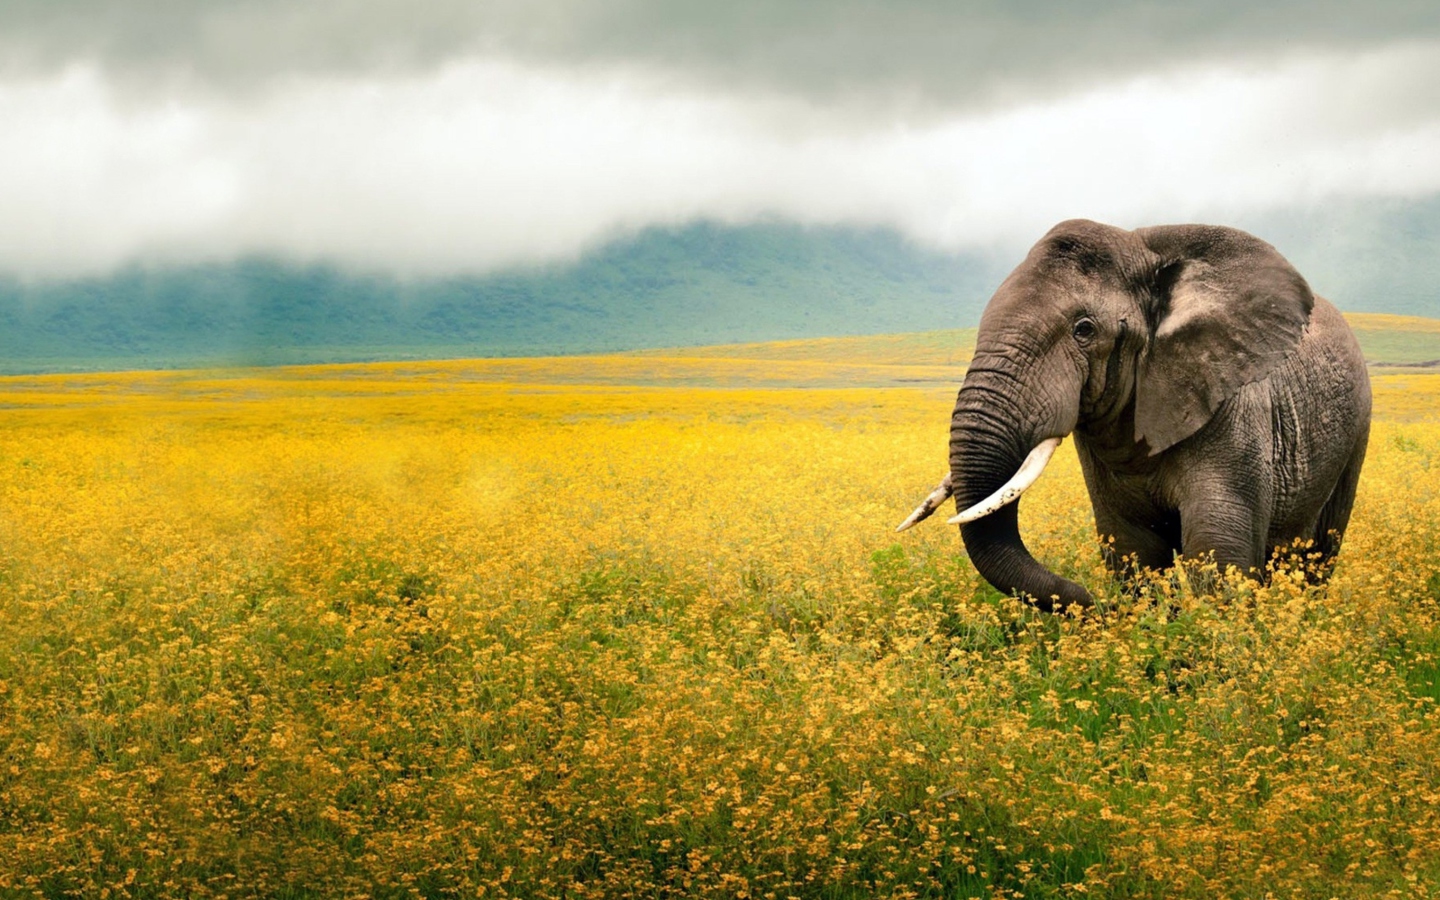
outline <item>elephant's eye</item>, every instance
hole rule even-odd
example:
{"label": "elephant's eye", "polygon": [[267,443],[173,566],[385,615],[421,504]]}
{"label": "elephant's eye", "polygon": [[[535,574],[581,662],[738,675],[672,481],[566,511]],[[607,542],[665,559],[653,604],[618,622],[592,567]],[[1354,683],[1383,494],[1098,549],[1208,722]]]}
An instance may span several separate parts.
{"label": "elephant's eye", "polygon": [[1073,328],[1073,334],[1076,340],[1082,344],[1086,344],[1095,338],[1097,332],[1097,328],[1094,322],[1088,318],[1083,318],[1076,322]]}

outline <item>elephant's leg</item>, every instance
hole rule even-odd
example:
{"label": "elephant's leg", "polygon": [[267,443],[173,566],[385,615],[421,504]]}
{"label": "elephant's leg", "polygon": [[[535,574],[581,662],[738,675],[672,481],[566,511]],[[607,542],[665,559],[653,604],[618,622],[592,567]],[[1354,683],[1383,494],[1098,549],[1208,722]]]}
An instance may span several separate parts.
{"label": "elephant's leg", "polygon": [[1353,506],[1360,474],[1364,462],[1368,440],[1368,423],[1357,442],[1355,448],[1333,491],[1319,514],[1314,531],[1314,547],[1318,557],[1309,574],[1320,581],[1327,578],[1333,565],[1334,558],[1339,551]]}
{"label": "elephant's leg", "polygon": [[1108,568],[1119,578],[1128,579],[1145,569],[1162,570],[1171,567],[1176,552],[1180,550],[1180,531],[1178,521],[1172,515],[1150,525],[1133,522],[1108,509],[1097,505],[1095,510],[1097,531],[1102,541],[1102,554]]}
{"label": "elephant's leg", "polygon": [[1268,508],[1268,499],[1251,495],[1262,485],[1250,483],[1245,490],[1217,486],[1216,482],[1201,480],[1201,487],[1182,500],[1180,507],[1182,554],[1189,563],[1213,558],[1220,572],[1231,565],[1254,577],[1260,577],[1265,560],[1265,537],[1269,525],[1262,510]]}

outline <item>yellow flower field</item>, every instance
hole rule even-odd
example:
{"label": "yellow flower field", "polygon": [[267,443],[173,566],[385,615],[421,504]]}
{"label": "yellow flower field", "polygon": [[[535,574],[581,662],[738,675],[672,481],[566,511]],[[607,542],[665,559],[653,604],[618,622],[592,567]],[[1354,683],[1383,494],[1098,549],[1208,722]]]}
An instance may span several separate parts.
{"label": "yellow flower field", "polygon": [[943,473],[956,361],[934,355],[912,362],[632,357],[0,378],[0,896],[265,897],[1425,897],[1440,891],[1440,374],[1387,374],[1376,379],[1377,420],[1351,531],[1330,586],[1315,590],[1284,571],[1266,588],[1235,580],[1202,597],[1171,576],[1127,589],[1103,573],[1077,463],[1068,443],[1024,502],[1021,527],[1036,556],[1104,598],[1100,612],[1075,617],[1038,615],[988,588],[967,564],[954,529],[934,522],[897,537],[892,530]]}

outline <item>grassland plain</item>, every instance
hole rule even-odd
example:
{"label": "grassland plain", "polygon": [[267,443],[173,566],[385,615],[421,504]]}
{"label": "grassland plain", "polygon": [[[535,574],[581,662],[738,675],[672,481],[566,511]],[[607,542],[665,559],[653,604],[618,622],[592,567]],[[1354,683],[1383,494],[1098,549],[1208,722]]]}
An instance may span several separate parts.
{"label": "grassland plain", "polygon": [[1235,580],[1206,596],[1167,576],[1124,590],[1102,571],[1076,459],[1067,446],[1025,500],[1021,526],[1038,557],[1103,598],[1098,614],[1046,617],[995,594],[969,568],[952,528],[932,524],[898,538],[891,531],[942,469],[956,361],[871,339],[779,349],[703,354],[9,378],[0,390],[0,896],[1013,897],[1426,897],[1440,890],[1440,375],[1419,371],[1376,377],[1377,419],[1351,532],[1332,583],[1319,590],[1282,571],[1268,588]]}

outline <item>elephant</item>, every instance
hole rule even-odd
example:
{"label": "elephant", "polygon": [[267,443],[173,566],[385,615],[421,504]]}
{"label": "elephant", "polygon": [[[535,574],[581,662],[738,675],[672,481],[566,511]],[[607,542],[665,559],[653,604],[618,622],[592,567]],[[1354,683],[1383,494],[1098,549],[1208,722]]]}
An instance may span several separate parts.
{"label": "elephant", "polygon": [[951,420],[948,476],[897,530],[911,528],[953,495],[963,543],[977,572],[999,590],[1024,597],[1045,612],[1094,604],[1087,589],[1048,570],[1029,553],[1018,530],[1019,496],[1035,481],[1063,437],[1073,435],[1107,566],[1118,578],[1206,558],[1263,579],[1266,561],[1305,542],[1319,579],[1327,577],[1349,521],[1368,441],[1371,397],[1366,365],[1354,334],[1334,305],[1317,295],[1275,247],[1237,228],[1193,224],[1150,227],[1132,230],[1076,218],[1054,226],[1000,285],[982,314],[971,363],[960,387]]}

